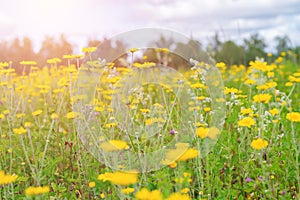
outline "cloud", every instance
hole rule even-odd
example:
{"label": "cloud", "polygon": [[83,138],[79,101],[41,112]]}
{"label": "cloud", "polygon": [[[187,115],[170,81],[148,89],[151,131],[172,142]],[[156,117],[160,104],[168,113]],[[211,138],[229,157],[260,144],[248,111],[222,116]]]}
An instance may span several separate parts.
{"label": "cloud", "polygon": [[192,34],[204,39],[218,31],[222,33],[226,39],[234,39],[257,32],[261,34],[269,33],[265,36],[269,42],[270,36],[286,34],[289,35],[294,43],[300,45],[300,40],[296,33],[299,33],[300,29],[299,15],[300,1],[296,0],[287,0],[283,1],[275,0],[212,0],[208,1],[190,0],[183,1],[179,0],[171,1],[155,0],[151,0],[146,2],[138,2],[131,8],[134,12],[138,12],[140,16],[136,21],[144,21],[144,24],[158,26],[162,26],[180,31],[186,34]]}
{"label": "cloud", "polygon": [[15,26],[14,25],[13,21],[5,14],[1,12],[0,13],[0,37],[2,38],[6,38],[10,36],[14,31]]}
{"label": "cloud", "polygon": [[[146,1],[132,0],[113,0],[109,1],[103,0],[46,0],[42,2],[38,0],[29,0],[25,1],[12,0],[3,2],[0,12],[1,34],[24,34],[29,36],[49,34],[54,35],[64,33],[73,38],[97,38],[105,36],[109,37],[122,32],[138,28],[151,27],[172,29],[189,36],[193,35],[194,38],[206,41],[218,31],[224,40],[230,39],[239,40],[243,37],[256,32],[262,34],[268,42],[272,40],[275,35],[282,35],[287,34],[291,39],[295,45],[300,45],[300,37],[298,37],[300,30],[300,17],[299,12],[300,4],[299,0],[199,0],[150,0]],[[2,16],[3,10],[10,14],[11,19],[7,15]],[[14,6],[18,3],[18,7]]]}
{"label": "cloud", "polygon": [[[176,0],[171,3],[169,2],[165,4],[142,3],[138,3],[136,7],[137,9],[141,9],[142,11],[153,15],[156,19],[161,21],[178,20],[193,20],[202,18],[203,19],[207,18],[212,19],[218,19],[222,18],[226,19],[245,18],[260,18],[273,17],[278,15],[289,14],[295,14],[299,12],[300,2],[295,0],[278,1],[274,0],[212,0],[208,1],[190,0],[183,1],[179,0]],[[156,2],[156,0],[153,0],[149,2]]]}

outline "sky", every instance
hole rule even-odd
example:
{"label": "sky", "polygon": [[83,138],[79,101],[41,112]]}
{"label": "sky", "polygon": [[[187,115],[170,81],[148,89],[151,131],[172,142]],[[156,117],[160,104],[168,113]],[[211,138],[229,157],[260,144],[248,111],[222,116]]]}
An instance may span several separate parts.
{"label": "sky", "polygon": [[87,43],[87,39],[102,39],[104,36],[109,38],[115,35],[123,32],[145,27],[166,28],[176,31],[199,40],[206,45],[217,31],[220,37],[223,41],[231,39],[237,42],[241,42],[246,37],[254,33],[259,33],[266,41],[270,49],[274,48],[274,36],[280,36],[287,35],[291,40],[293,47],[300,45],[300,0],[148,0],[144,1],[140,0],[0,0],[0,40],[10,40],[15,37],[21,37],[26,36],[32,39],[36,48],[39,45],[46,35],[58,37],[61,34],[65,34],[68,40],[80,48],[84,47]]}

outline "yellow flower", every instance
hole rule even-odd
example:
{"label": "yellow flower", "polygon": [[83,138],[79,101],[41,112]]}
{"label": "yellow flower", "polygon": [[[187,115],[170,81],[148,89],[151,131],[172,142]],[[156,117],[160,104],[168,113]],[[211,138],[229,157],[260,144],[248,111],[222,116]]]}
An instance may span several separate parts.
{"label": "yellow flower", "polygon": [[96,184],[94,183],[96,182],[89,182],[89,188],[94,188]]}
{"label": "yellow flower", "polygon": [[63,71],[65,72],[72,73],[76,73],[77,71],[76,67],[72,65],[68,68],[64,68]]}
{"label": "yellow flower", "polygon": [[185,194],[189,192],[189,188],[183,188],[180,192],[180,193],[184,193]]}
{"label": "yellow flower", "polygon": [[98,180],[104,181],[108,181],[112,183],[113,184],[123,185],[124,186],[137,183],[138,181],[138,176],[137,172],[125,172],[115,171],[117,172],[109,173],[107,172],[98,176]]}
{"label": "yellow flower", "polygon": [[30,122],[25,122],[24,125],[25,128],[30,128],[32,125],[32,123]]}
{"label": "yellow flower", "polygon": [[4,110],[2,113],[5,115],[9,114],[9,110]]}
{"label": "yellow flower", "polygon": [[300,72],[297,72],[293,74],[293,76],[300,77]]}
{"label": "yellow flower", "polygon": [[245,109],[241,109],[240,113],[243,115],[249,114],[253,113],[253,110],[250,108],[243,108]]}
{"label": "yellow flower", "polygon": [[27,130],[22,127],[18,128],[14,128],[13,131],[15,134],[21,135],[27,132]]}
{"label": "yellow flower", "polygon": [[16,175],[6,175],[4,171],[0,170],[0,185],[3,185],[12,183],[19,177]]}
{"label": "yellow flower", "polygon": [[249,66],[250,64],[250,68],[251,67],[264,72],[267,71],[267,62],[255,61],[256,62],[250,61]]}
{"label": "yellow flower", "polygon": [[249,85],[253,85],[256,81],[251,79],[247,79],[244,83]]}
{"label": "yellow flower", "polygon": [[167,48],[156,48],[155,51],[158,52],[169,53],[169,49]]}
{"label": "yellow flower", "polygon": [[52,113],[51,115],[51,119],[54,120],[54,119],[58,119],[58,114],[56,113]]}
{"label": "yellow flower", "polygon": [[206,125],[202,123],[198,122],[196,122],[195,125],[197,127],[205,127]]}
{"label": "yellow flower", "polygon": [[194,83],[196,84],[191,84],[191,87],[196,89],[203,88],[201,89],[205,89],[208,87],[201,83]]}
{"label": "yellow flower", "polygon": [[270,179],[274,179],[275,177],[276,176],[272,175],[271,174]]}
{"label": "yellow flower", "polygon": [[187,143],[178,143],[176,144],[175,145],[176,149],[168,149],[166,153],[166,157],[165,160],[162,161],[162,164],[169,165],[171,164],[180,158],[180,156],[181,156],[188,150],[189,144]]}
{"label": "yellow flower", "polygon": [[200,106],[196,106],[192,107],[189,107],[188,110],[191,111],[200,110]]}
{"label": "yellow flower", "polygon": [[279,54],[283,57],[286,56],[286,52],[282,52]]}
{"label": "yellow flower", "polygon": [[83,55],[79,54],[70,54],[72,55],[68,54],[67,55],[63,55],[63,59],[78,59],[83,57]]}
{"label": "yellow flower", "polygon": [[104,151],[109,152],[122,150],[130,148],[129,147],[127,143],[127,142],[120,140],[109,140],[109,141],[101,143],[100,146]]}
{"label": "yellow flower", "polygon": [[104,107],[102,106],[97,106],[93,109],[97,112],[101,112],[104,111]]}
{"label": "yellow flower", "polygon": [[33,116],[39,116],[43,111],[40,109],[37,110],[33,112],[32,113]]}
{"label": "yellow flower", "polygon": [[113,123],[109,123],[105,124],[105,127],[108,128],[116,127],[118,124],[115,122],[111,122]]}
{"label": "yellow flower", "polygon": [[63,77],[59,79],[57,83],[59,87],[60,86],[69,86],[70,85],[69,80]]}
{"label": "yellow flower", "polygon": [[158,190],[149,191],[145,188],[142,189],[136,193],[136,198],[139,200],[161,200],[163,199],[162,196],[161,192]]}
{"label": "yellow flower", "polygon": [[210,127],[208,133],[207,137],[209,137],[211,139],[215,140],[220,133],[220,130],[216,127],[212,126],[214,127]]}
{"label": "yellow flower", "polygon": [[198,99],[197,100],[201,101],[206,99],[208,97],[204,96],[200,96],[196,98]]}
{"label": "yellow flower", "polygon": [[173,162],[168,165],[168,166],[173,169],[177,167],[177,163],[175,162]]}
{"label": "yellow flower", "polygon": [[139,48],[130,48],[132,49],[128,49],[127,52],[133,53],[139,50]]}
{"label": "yellow flower", "polygon": [[255,124],[255,120],[253,118],[249,117],[246,117],[238,121],[238,125],[243,127],[247,126],[249,128]]}
{"label": "yellow flower", "polygon": [[260,85],[256,87],[258,90],[265,90],[276,87],[277,85],[277,83],[275,82],[268,82],[262,85]]}
{"label": "yellow flower", "polygon": [[191,173],[185,172],[183,174],[184,178],[190,177],[191,175]]}
{"label": "yellow flower", "polygon": [[253,98],[253,101],[259,103],[267,103],[271,100],[272,96],[269,94],[257,94],[259,95],[255,95]]}
{"label": "yellow flower", "polygon": [[205,127],[200,127],[196,129],[196,133],[195,134],[201,138],[206,138],[208,134],[209,129]]}
{"label": "yellow flower", "polygon": [[186,194],[174,193],[170,195],[166,200],[190,200],[191,198]]}
{"label": "yellow flower", "polygon": [[25,194],[29,196],[33,196],[47,193],[51,190],[50,189],[48,186],[39,186],[35,187],[29,187],[25,189]]}
{"label": "yellow flower", "polygon": [[184,178],[182,177],[178,178],[176,178],[173,180],[177,183],[183,184],[181,183],[185,182],[186,182],[186,181],[190,183],[191,181],[192,183],[192,179],[188,177],[189,178],[185,177]]}
{"label": "yellow flower", "polygon": [[133,193],[135,190],[134,188],[128,187],[123,189],[122,188],[122,193],[127,194]]}
{"label": "yellow flower", "polygon": [[84,47],[86,48],[82,48],[82,52],[90,53],[95,52],[97,51],[97,47]]}
{"label": "yellow flower", "polygon": [[133,66],[137,68],[150,68],[154,66],[155,66],[157,65],[153,62],[145,62],[142,64],[138,63],[134,63]]}
{"label": "yellow flower", "polygon": [[9,65],[9,63],[7,62],[0,62],[0,68],[3,67],[8,67]]}
{"label": "yellow flower", "polygon": [[235,93],[233,94],[241,93],[241,90],[239,90],[236,88],[231,88],[225,87],[224,92],[224,94],[230,94]]}
{"label": "yellow flower", "polygon": [[51,59],[47,59],[47,63],[50,64],[54,64],[62,62],[61,61],[61,59],[59,58],[53,58]]}
{"label": "yellow flower", "polygon": [[196,133],[195,134],[201,138],[203,139],[204,138],[208,137],[212,139],[217,139],[215,138],[219,135],[220,131],[218,128],[214,127],[207,128],[203,127],[200,127],[196,129]]}
{"label": "yellow flower", "polygon": [[287,119],[293,122],[300,122],[300,113],[298,112],[290,112],[292,113],[288,113],[286,116]]}
{"label": "yellow flower", "polygon": [[18,118],[21,118],[25,116],[25,113],[19,113],[15,116]]}
{"label": "yellow flower", "polygon": [[279,114],[279,112],[277,108],[275,108],[268,111],[270,112],[272,116],[274,116],[278,114]]}
{"label": "yellow flower", "polygon": [[101,193],[100,196],[103,200],[105,198],[105,194],[103,193]]}
{"label": "yellow flower", "polygon": [[2,119],[6,116],[4,114],[0,114],[0,119]]}
{"label": "yellow flower", "polygon": [[289,76],[289,78],[288,78],[290,82],[295,82],[300,83],[300,78],[299,77]]}
{"label": "yellow flower", "polygon": [[38,64],[34,61],[21,61],[20,64],[23,65],[36,65]]}
{"label": "yellow flower", "polygon": [[264,148],[268,146],[268,142],[267,141],[260,138],[257,139],[252,141],[251,144],[251,146],[254,150],[255,149],[259,150]]}
{"label": "yellow flower", "polygon": [[140,109],[139,108],[140,112],[145,113],[149,113],[150,111],[150,109]]}
{"label": "yellow flower", "polygon": [[216,62],[216,67],[222,69],[220,70],[225,70],[227,68],[225,63],[223,62],[218,62],[217,64]]}
{"label": "yellow flower", "polygon": [[176,160],[179,161],[184,161],[192,159],[198,156],[199,154],[198,150],[194,148],[190,148],[186,150],[183,154],[184,155],[182,155]]}
{"label": "yellow flower", "polygon": [[145,124],[147,125],[151,125],[155,123],[164,123],[167,121],[165,119],[159,118],[149,118],[145,120]]}
{"label": "yellow flower", "polygon": [[206,107],[202,110],[206,111],[204,112],[208,112],[212,109],[210,107]]}
{"label": "yellow flower", "polygon": [[267,75],[269,77],[274,77],[275,75],[275,73],[273,72],[268,72]]}
{"label": "yellow flower", "polygon": [[79,113],[75,112],[70,112],[66,114],[66,118],[69,119],[73,119],[79,116]]}
{"label": "yellow flower", "polygon": [[293,86],[293,83],[291,82],[287,82],[286,81],[285,86],[289,86],[287,87],[292,86]]}

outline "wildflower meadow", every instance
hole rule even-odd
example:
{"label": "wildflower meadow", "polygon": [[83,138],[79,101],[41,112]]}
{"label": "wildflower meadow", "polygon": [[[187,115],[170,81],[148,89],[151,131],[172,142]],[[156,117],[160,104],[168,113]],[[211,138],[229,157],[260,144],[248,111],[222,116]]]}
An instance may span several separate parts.
{"label": "wildflower meadow", "polygon": [[[300,67],[294,59],[293,51],[282,52],[277,56],[270,54],[264,57],[251,60],[247,65],[231,65],[207,59],[199,60],[188,59],[189,54],[184,55],[188,62],[175,60],[174,54],[171,49],[160,47],[148,49],[138,48],[129,48],[114,61],[102,59],[98,54],[101,46],[83,47],[81,54],[70,54],[48,59],[46,66],[40,66],[35,60],[24,60],[19,63],[21,67],[17,73],[12,62],[0,61],[0,199],[131,199],[146,200],[231,199],[300,199]],[[172,67],[166,67],[172,61]]]}

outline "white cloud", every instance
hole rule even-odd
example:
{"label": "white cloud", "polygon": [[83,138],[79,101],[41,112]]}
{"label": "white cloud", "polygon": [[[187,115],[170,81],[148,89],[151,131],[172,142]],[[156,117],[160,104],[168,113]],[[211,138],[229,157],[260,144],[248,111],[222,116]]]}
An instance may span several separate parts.
{"label": "white cloud", "polygon": [[5,38],[9,37],[14,31],[14,24],[12,20],[5,14],[1,12],[0,13],[0,37]]}
{"label": "white cloud", "polygon": [[[300,37],[298,37],[300,30],[300,16],[299,12],[300,4],[300,0],[190,0],[154,0],[142,1],[134,0],[130,1],[114,0],[109,1],[103,0],[47,0],[43,1],[35,0],[20,1],[16,0],[4,1],[0,9],[0,13],[12,13],[10,19],[7,15],[4,17],[0,15],[0,24],[7,24],[0,26],[1,33],[20,35],[24,34],[33,37],[40,36],[45,34],[58,35],[61,33],[65,33],[75,40],[74,38],[80,38],[78,43],[82,43],[82,37],[91,38],[109,36],[132,29],[147,27],[159,27],[172,29],[181,32],[186,35],[191,35],[198,39],[207,40],[217,31],[221,32],[222,39],[239,39],[252,33],[258,32],[264,36],[268,42],[272,40],[275,35],[289,35],[295,45],[300,45]],[[15,7],[16,3],[20,6]]]}
{"label": "white cloud", "polygon": [[[212,0],[208,1],[190,0],[182,1],[178,0],[162,4],[156,4],[157,0],[153,0],[148,3],[139,3],[133,8],[144,14],[140,20],[145,20],[145,24],[163,25],[168,28],[172,28],[187,34],[193,33],[194,36],[198,36],[202,39],[206,39],[209,35],[211,36],[216,31],[222,32],[224,39],[234,39],[257,32],[263,34],[269,42],[270,40],[269,36],[281,35],[285,34],[289,35],[296,45],[300,45],[300,37],[295,37],[300,28],[299,15],[300,1],[296,0],[287,0],[283,1],[279,0]],[[151,23],[147,22],[147,18],[151,20]]]}

